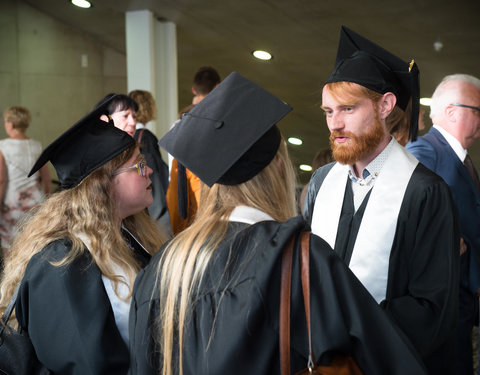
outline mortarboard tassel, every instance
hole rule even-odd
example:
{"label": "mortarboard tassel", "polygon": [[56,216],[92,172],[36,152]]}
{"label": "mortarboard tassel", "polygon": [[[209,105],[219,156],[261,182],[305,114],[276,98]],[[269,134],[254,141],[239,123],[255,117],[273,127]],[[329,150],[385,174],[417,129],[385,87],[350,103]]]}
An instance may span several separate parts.
{"label": "mortarboard tassel", "polygon": [[187,211],[188,199],[187,195],[186,176],[186,170],[184,165],[177,161],[177,185],[178,205],[179,213],[183,220],[187,218]]}

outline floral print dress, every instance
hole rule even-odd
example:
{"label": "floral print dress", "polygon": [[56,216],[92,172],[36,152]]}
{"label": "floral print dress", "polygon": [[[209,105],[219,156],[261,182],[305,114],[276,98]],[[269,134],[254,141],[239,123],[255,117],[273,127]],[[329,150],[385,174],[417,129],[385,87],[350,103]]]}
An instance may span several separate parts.
{"label": "floral print dress", "polygon": [[28,211],[37,204],[43,201],[44,195],[40,182],[39,173],[37,172],[29,178],[27,176],[31,168],[39,156],[42,150],[40,142],[30,139],[8,139],[0,140],[0,149],[5,159],[7,170],[7,186],[4,200],[2,203],[0,215],[0,232],[1,246],[5,249],[9,249],[14,233],[15,227],[19,219]]}

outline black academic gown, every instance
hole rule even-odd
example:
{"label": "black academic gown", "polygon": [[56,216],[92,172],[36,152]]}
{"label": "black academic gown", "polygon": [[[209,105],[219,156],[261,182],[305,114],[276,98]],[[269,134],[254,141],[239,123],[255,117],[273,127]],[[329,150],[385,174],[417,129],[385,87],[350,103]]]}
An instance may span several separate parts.
{"label": "black academic gown", "polygon": [[[457,215],[449,188],[442,179],[418,163],[408,184],[400,210],[390,258],[387,284],[386,297],[380,304],[407,335],[421,354],[430,374],[455,374],[455,331],[458,309],[459,257],[459,236]],[[348,265],[355,241],[369,195],[355,214],[353,204],[353,197],[348,180],[334,249]],[[323,181],[333,165],[332,163],[316,171],[312,177],[308,191],[305,206],[305,217],[310,223],[316,196]]]}
{"label": "black academic gown", "polygon": [[168,166],[163,160],[159,149],[157,137],[152,132],[145,128],[137,129],[134,135],[134,139],[140,142],[141,153],[145,156],[147,164],[153,171],[150,177],[152,190],[153,202],[148,208],[149,216],[156,220],[166,217],[165,218],[168,223],[168,210],[166,202],[166,193],[168,188],[169,174]]}
{"label": "black academic gown", "polygon": [[[55,374],[74,375],[119,375],[128,373],[129,363],[128,349],[117,328],[112,308],[101,278],[101,273],[88,252],[76,259],[67,266],[55,267],[49,262],[62,260],[71,248],[71,242],[65,239],[56,241],[46,246],[43,250],[32,257],[24,274],[16,304],[16,315],[20,326],[27,331],[40,361]],[[126,238],[128,243],[138,252],[139,261],[144,264],[149,260],[149,255],[141,252],[130,238]]]}
{"label": "black academic gown", "polygon": [[[266,221],[251,225],[231,223],[227,238],[215,252],[206,272],[185,329],[184,356],[184,374],[280,374],[279,341],[279,319],[281,254],[286,243],[293,234],[305,230],[305,223],[300,216],[283,223]],[[328,351],[341,351],[353,355],[366,375],[424,374],[423,366],[414,349],[345,265],[321,238],[312,234],[310,259],[311,289],[311,314],[314,351],[320,362],[328,362]],[[154,344],[153,338],[156,334],[155,320],[159,313],[158,290],[152,295],[160,253],[153,257],[149,266],[139,273],[135,284],[130,313],[131,374],[158,374],[158,349]],[[292,374],[307,366],[308,347],[299,268],[299,251],[296,245],[292,277],[291,332],[291,362]]]}

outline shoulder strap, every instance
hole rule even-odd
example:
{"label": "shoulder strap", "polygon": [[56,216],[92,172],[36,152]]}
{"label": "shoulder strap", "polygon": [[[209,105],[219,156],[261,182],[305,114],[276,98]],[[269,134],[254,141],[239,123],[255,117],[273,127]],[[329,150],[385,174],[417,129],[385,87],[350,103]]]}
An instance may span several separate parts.
{"label": "shoulder strap", "polygon": [[[284,248],[282,256],[281,281],[280,306],[280,349],[281,375],[289,375],[291,370],[290,365],[290,315],[291,293],[291,280],[293,252],[293,247],[296,236],[292,236]],[[315,360],[311,340],[310,317],[309,258],[310,236],[311,232],[301,232],[301,245],[300,258],[302,285],[306,315],[308,335],[309,347],[308,367],[312,370],[315,366]]]}
{"label": "shoulder strap", "polygon": [[19,283],[14,292],[11,299],[8,304],[3,315],[1,320],[3,324],[3,326],[6,326],[8,321],[15,306],[19,290],[21,283]]}
{"label": "shoulder strap", "polygon": [[144,132],[145,128],[142,128],[139,132],[138,138],[137,142],[140,144],[141,143],[141,139]]}
{"label": "shoulder strap", "polygon": [[306,317],[308,336],[309,347],[308,368],[312,370],[315,366],[315,359],[313,351],[311,334],[310,315],[310,287],[309,264],[310,236],[310,232],[303,232],[301,236],[301,252],[300,256],[301,268],[301,277]]}
{"label": "shoulder strap", "polygon": [[281,277],[280,306],[279,325],[280,323],[280,350],[281,374],[284,375],[290,374],[290,309],[291,279],[292,267],[293,249],[294,241],[296,236],[294,234],[289,240],[284,248],[282,256]]}

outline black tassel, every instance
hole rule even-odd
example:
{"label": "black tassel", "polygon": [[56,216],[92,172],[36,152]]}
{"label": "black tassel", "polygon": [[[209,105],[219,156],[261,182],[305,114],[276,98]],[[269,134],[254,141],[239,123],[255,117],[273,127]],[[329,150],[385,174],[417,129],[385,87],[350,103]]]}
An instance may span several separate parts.
{"label": "black tassel", "polygon": [[185,166],[177,161],[177,185],[178,205],[179,213],[183,220],[187,218],[187,209],[188,201],[187,190],[186,171]]}

